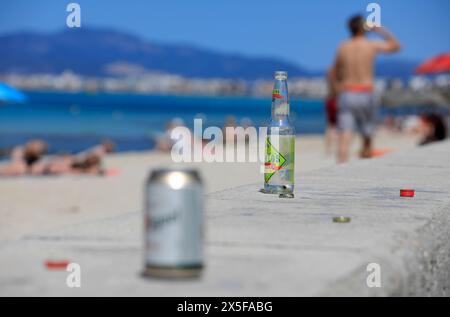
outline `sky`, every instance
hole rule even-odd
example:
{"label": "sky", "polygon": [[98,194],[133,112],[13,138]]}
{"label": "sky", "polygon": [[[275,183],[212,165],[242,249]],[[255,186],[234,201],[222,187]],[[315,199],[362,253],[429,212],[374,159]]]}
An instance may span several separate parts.
{"label": "sky", "polygon": [[[265,56],[282,58],[312,70],[324,70],[332,61],[336,46],[341,41],[348,37],[346,21],[349,16],[358,13],[367,15],[366,8],[371,1],[353,0],[175,0],[82,0],[75,1],[54,0],[0,0],[0,34],[22,31],[54,32],[66,28],[66,6],[71,2],[78,2],[81,7],[81,27],[109,27],[117,30],[129,32],[142,38],[170,44],[189,44],[217,51],[255,56]],[[403,51],[394,58],[412,61],[421,61],[439,53],[450,51],[450,0],[377,0],[381,7],[381,23],[393,32],[403,44]]]}

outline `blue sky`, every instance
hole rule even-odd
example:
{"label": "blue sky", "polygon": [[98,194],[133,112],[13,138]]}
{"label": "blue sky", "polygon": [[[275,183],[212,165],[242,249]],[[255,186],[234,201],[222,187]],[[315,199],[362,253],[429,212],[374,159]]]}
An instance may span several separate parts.
{"label": "blue sky", "polygon": [[[147,39],[170,43],[185,43],[220,51],[259,56],[274,56],[283,58],[314,70],[320,70],[330,64],[337,44],[348,36],[345,23],[349,15],[356,13],[365,13],[365,8],[371,1],[349,0],[293,0],[289,1],[277,0],[197,0],[81,0],[75,1],[53,0],[0,0],[0,34],[20,30],[53,31],[64,29],[66,16],[65,7],[69,2],[77,2],[81,5],[82,15],[82,26],[111,27],[119,30],[126,31]],[[382,23],[394,32],[402,42],[404,49],[396,58],[420,61],[440,52],[450,51],[450,0],[377,0],[382,9]]]}

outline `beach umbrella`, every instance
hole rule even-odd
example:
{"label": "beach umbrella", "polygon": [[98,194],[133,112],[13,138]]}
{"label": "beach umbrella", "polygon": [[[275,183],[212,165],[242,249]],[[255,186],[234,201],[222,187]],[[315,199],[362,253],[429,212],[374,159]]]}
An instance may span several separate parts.
{"label": "beach umbrella", "polygon": [[26,97],[23,93],[8,85],[3,83],[0,83],[0,104],[7,103],[23,103],[26,101]]}
{"label": "beach umbrella", "polygon": [[416,73],[421,74],[437,73],[442,72],[450,72],[450,52],[448,53],[444,53],[434,57],[429,60],[426,61],[422,64],[416,69]]}

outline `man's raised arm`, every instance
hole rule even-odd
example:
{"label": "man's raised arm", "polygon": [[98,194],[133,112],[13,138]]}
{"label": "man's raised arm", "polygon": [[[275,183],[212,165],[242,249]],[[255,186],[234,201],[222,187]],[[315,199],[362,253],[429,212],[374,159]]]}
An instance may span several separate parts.
{"label": "man's raised arm", "polygon": [[375,48],[377,52],[389,53],[393,53],[398,51],[402,48],[400,43],[386,28],[382,27],[376,27],[371,30],[381,35],[384,39],[384,41],[376,41],[374,42]]}

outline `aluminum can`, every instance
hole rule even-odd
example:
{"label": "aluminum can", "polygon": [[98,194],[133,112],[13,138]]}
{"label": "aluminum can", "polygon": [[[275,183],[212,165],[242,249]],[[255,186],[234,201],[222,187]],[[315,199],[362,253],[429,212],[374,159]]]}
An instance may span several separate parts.
{"label": "aluminum can", "polygon": [[200,275],[203,267],[203,229],[204,225],[203,198],[203,184],[199,174],[196,170],[167,169],[158,169],[151,172],[145,187],[145,209],[144,214],[145,232],[144,255],[145,266],[143,275],[164,278],[185,278],[196,277]]}

